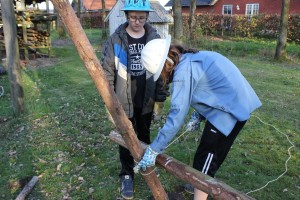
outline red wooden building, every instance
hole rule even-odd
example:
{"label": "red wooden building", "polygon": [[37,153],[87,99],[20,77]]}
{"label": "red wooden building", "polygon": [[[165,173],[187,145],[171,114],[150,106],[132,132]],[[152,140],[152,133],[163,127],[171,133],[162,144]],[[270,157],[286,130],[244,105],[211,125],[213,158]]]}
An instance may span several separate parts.
{"label": "red wooden building", "polygon": [[[282,6],[282,0],[225,0],[196,0],[197,3],[196,14],[216,14],[221,15],[219,14],[234,15],[251,15],[249,16],[260,14],[276,14],[280,15]],[[289,14],[300,14],[300,0],[290,0],[290,9]],[[189,15],[190,0],[182,0],[182,11],[183,15]],[[173,6],[173,0],[171,0],[164,6]]]}
{"label": "red wooden building", "polygon": [[[97,10],[101,10],[102,8],[102,1],[100,0],[82,0],[83,8],[85,10],[93,11]],[[114,6],[117,0],[105,0],[105,8],[109,10]]]}

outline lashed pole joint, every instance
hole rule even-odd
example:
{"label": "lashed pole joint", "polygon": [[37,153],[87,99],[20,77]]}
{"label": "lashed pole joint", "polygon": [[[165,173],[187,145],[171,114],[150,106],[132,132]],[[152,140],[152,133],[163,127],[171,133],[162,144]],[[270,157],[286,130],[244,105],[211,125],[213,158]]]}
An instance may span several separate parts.
{"label": "lashed pole joint", "polygon": [[[159,154],[156,159],[156,164],[164,168],[166,171],[184,181],[190,183],[195,187],[205,192],[210,195],[215,199],[222,199],[222,200],[226,199],[235,200],[233,199],[240,200],[254,200],[251,197],[238,191],[222,182],[209,176],[204,174],[193,168],[165,154]],[[126,145],[120,134],[114,131],[109,134],[110,139],[123,146],[126,147]],[[141,143],[142,147],[145,149],[148,145]]]}

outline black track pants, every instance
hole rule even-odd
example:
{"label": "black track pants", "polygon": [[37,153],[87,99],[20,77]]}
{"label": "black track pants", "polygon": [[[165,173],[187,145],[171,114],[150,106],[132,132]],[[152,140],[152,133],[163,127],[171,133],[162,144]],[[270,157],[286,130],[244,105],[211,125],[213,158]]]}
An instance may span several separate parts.
{"label": "black track pants", "polygon": [[[136,133],[139,140],[147,144],[150,144],[150,128],[152,116],[152,112],[144,115],[140,114],[142,113],[142,109],[135,109],[133,118],[128,119],[132,122],[132,124],[134,129]],[[134,162],[129,150],[121,146],[119,146],[119,153],[121,164],[121,170],[119,176],[126,175],[130,175],[134,176],[133,168],[134,166]]]}
{"label": "black track pants", "polygon": [[204,128],[200,143],[197,149],[196,153],[194,157],[193,167],[203,173],[213,177],[225,159],[234,141],[246,122],[247,121],[237,122],[231,133],[227,137],[224,135],[209,122],[207,121]]}

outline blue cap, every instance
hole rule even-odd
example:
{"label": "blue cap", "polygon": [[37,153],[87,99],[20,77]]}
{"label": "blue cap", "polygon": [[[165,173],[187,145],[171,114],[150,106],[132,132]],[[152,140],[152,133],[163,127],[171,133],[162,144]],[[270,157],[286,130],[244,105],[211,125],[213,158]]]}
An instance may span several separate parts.
{"label": "blue cap", "polygon": [[150,1],[148,0],[125,0],[125,4],[123,9],[120,10],[127,11],[141,11],[150,12],[155,11],[151,9],[150,5]]}

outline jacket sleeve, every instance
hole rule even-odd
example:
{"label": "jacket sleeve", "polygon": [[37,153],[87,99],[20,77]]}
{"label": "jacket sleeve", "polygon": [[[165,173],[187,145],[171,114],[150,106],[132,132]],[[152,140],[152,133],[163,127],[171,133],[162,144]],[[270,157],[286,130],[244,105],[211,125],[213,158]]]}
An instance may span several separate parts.
{"label": "jacket sleeve", "polygon": [[163,81],[161,77],[160,76],[156,82],[155,99],[156,102],[164,102],[169,95],[170,95],[169,90],[169,86],[168,84],[164,86],[163,83]]}
{"label": "jacket sleeve", "polygon": [[171,96],[171,103],[169,113],[163,126],[159,131],[156,137],[150,145],[153,150],[157,152],[162,153],[171,141],[176,135],[180,129],[184,122],[184,120],[189,111],[191,102],[192,92],[191,88],[192,82],[191,75],[190,77],[191,71],[185,67],[183,67],[178,71],[174,73],[174,79],[172,83]]}
{"label": "jacket sleeve", "polygon": [[114,91],[115,75],[116,74],[115,61],[114,49],[113,44],[112,37],[110,37],[106,42],[103,49],[103,52],[101,60],[101,64],[106,74],[107,80],[108,80],[110,85],[113,89]]}

